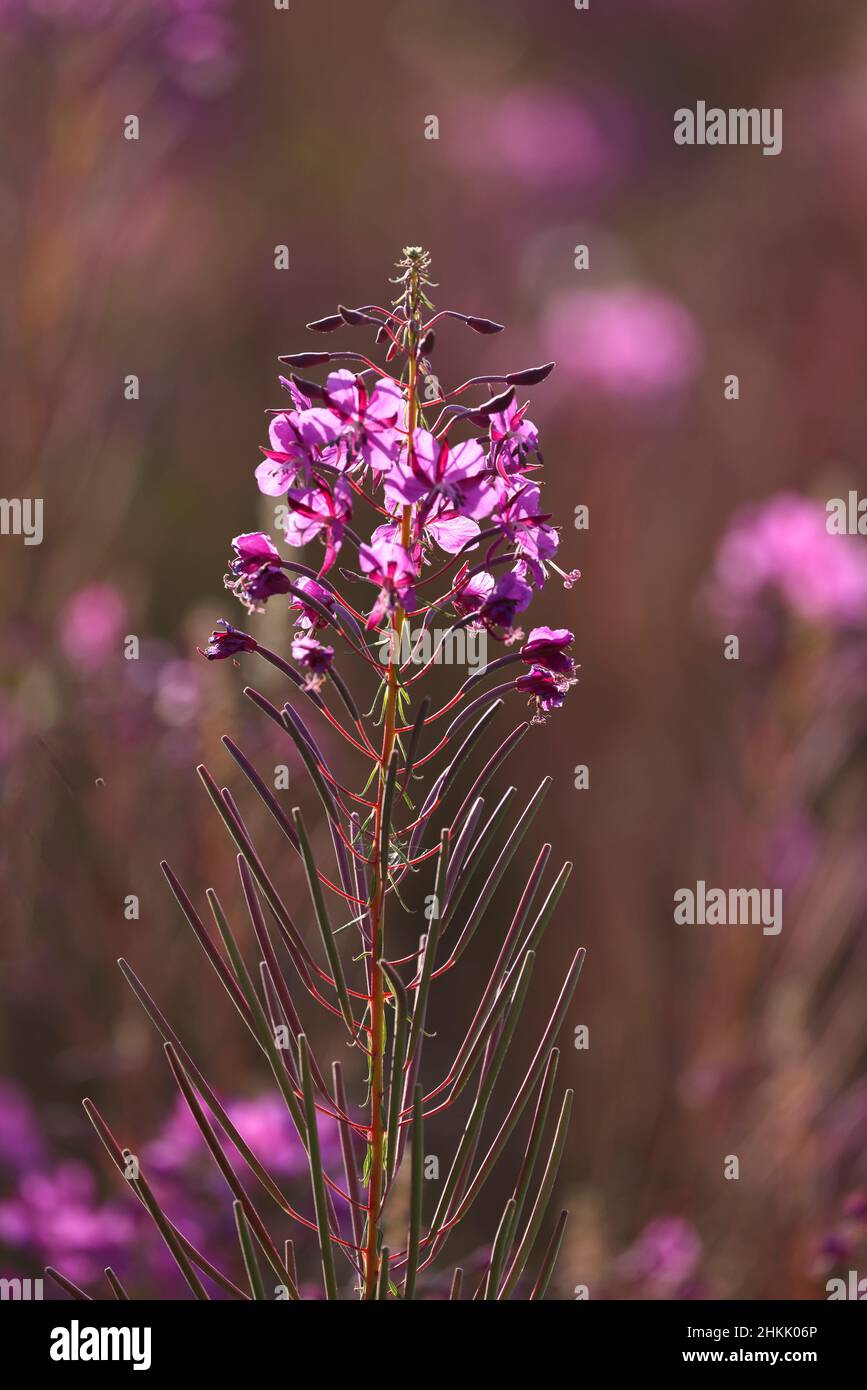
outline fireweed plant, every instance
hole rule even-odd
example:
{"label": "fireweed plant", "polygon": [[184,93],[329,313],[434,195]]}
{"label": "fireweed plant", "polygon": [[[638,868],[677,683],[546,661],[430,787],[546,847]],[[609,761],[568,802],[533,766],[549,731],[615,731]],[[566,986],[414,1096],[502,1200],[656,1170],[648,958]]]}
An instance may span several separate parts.
{"label": "fireweed plant", "polygon": [[[241,1289],[198,1250],[166,1215],[132,1152],[121,1147],[90,1100],[84,1107],[115,1163],[151,1215],[196,1298],[209,1297],[202,1275],[232,1298],[265,1298],[264,1262],[277,1278],[279,1298],[302,1298],[293,1240],[277,1245],[226,1152],[227,1141],[281,1212],[317,1238],[326,1298],[412,1299],[424,1296],[425,1274],[470,1209],[525,1112],[529,1118],[522,1161],[492,1237],[481,1282],[466,1287],[460,1266],[451,1275],[452,1298],[544,1298],[564,1234],[566,1212],[549,1222],[547,1212],[567,1133],[573,1092],[555,1098],[559,1034],[585,955],[577,950],[539,1043],[493,1134],[482,1143],[486,1119],[530,988],[536,952],[571,870],[567,862],[542,894],[551,847],[543,844],[503,937],[487,984],[445,1076],[422,1082],[424,1048],[435,992],[462,960],[549,787],[548,776],[522,808],[514,787],[486,805],[487,785],[535,724],[561,705],[576,676],[569,630],[536,626],[526,637],[515,622],[553,570],[569,587],[578,576],[555,565],[558,536],[541,504],[538,437],[515,390],[544,381],[554,363],[498,376],[480,375],[444,392],[431,368],[437,325],[456,319],[481,335],[500,332],[497,322],[431,306],[428,254],[410,246],[399,261],[394,305],[344,308],[307,326],[322,335],[349,326],[368,330],[384,352],[384,368],[359,351],[307,351],[280,358],[293,372],[281,380],[293,408],[271,412],[270,441],[255,475],[261,492],[279,499],[288,544],[324,546],[319,568],[285,559],[264,532],[236,536],[226,586],[253,613],[278,597],[295,613],[290,662],[224,620],[203,653],[212,661],[255,653],[285,676],[292,700],[279,709],[252,687],[244,692],[292,741],[323,809],[334,865],[318,862],[299,808],[287,812],[239,747],[227,736],[223,744],[302,862],[322,950],[311,949],[255,848],[237,802],[202,766],[198,773],[235,846],[241,887],[260,959],[252,972],[215,891],[206,892],[216,932],[208,928],[168,864],[162,865],[173,894],[232,1002],[266,1058],[310,1162],[311,1209],[296,1211],[239,1133],[192,1057],[126,961],[120,967],[164,1041],[168,1064],[231,1194],[247,1285]],[[405,623],[428,632],[439,618],[439,641],[467,627],[482,629],[504,649],[435,709],[419,685],[435,662],[410,663],[400,640]],[[309,1046],[288,976],[333,1016],[365,1060],[366,1094],[361,1108],[349,1103],[339,1060],[328,1077]],[[425,1141],[432,1121],[467,1092],[471,1099],[450,1167],[434,1201],[425,1201]],[[514,693],[528,697],[531,711],[500,741],[453,810],[451,795],[476,746]],[[309,708],[370,767],[366,784],[353,791],[332,768],[299,708]],[[418,949],[395,955],[390,918],[401,911],[409,874],[430,876]],[[319,1125],[338,1126],[344,1174],[339,1182],[322,1165]],[[403,1168],[408,1218],[388,1209]],[[296,373],[341,361],[321,385]],[[360,516],[373,519],[366,540],[354,529]],[[86,1296],[54,1270],[68,1293]],[[115,1273],[106,1271],[113,1291],[123,1298]],[[474,387],[481,404],[462,403]]]}

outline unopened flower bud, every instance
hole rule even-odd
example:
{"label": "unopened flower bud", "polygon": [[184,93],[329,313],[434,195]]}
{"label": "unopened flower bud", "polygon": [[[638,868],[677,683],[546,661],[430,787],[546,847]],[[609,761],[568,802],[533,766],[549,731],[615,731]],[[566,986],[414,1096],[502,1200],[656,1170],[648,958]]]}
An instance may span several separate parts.
{"label": "unopened flower bud", "polygon": [[339,314],[324,317],[320,319],[307,323],[306,326],[310,331],[326,333],[332,332],[344,325],[344,318]]}

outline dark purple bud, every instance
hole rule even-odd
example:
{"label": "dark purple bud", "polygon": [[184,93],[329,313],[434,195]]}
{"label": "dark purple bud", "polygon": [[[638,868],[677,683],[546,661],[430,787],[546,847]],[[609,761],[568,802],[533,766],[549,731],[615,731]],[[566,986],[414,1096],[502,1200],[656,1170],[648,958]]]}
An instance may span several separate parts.
{"label": "dark purple bud", "polygon": [[198,649],[210,660],[225,659],[241,652],[255,652],[258,648],[258,644],[251,636],[236,628],[224,620],[220,620],[225,630],[214,630],[205,649]]}
{"label": "dark purple bud", "polygon": [[386,342],[389,336],[386,328],[383,324],[378,330],[375,336],[375,343],[380,344]]}
{"label": "dark purple bud", "polygon": [[323,352],[303,352],[279,356],[278,361],[296,367],[301,368],[324,364],[330,362],[332,358],[330,353],[322,351]]}
{"label": "dark purple bud", "polygon": [[504,325],[488,319],[474,316],[468,316],[464,319],[468,326],[478,333],[487,335],[497,333],[504,330]]}
{"label": "dark purple bud", "polygon": [[324,402],[327,400],[327,394],[324,387],[314,381],[300,377],[293,373],[292,380],[296,387],[308,397],[318,399]]}
{"label": "dark purple bud", "polygon": [[535,385],[545,380],[553,370],[556,364],[552,361],[540,366],[508,374],[505,379],[510,385]]}
{"label": "dark purple bud", "polygon": [[492,398],[478,407],[476,413],[483,417],[504,411],[511,404],[515,397],[515,386],[510,386],[507,390]]}
{"label": "dark purple bud", "polygon": [[421,356],[426,357],[433,351],[435,344],[435,333],[429,329],[422,339],[419,345],[419,352]]}
{"label": "dark purple bud", "polygon": [[357,309],[348,308],[342,305],[338,305],[339,314],[345,323],[351,326],[360,326],[366,324],[375,323],[378,321],[369,315]]}
{"label": "dark purple bud", "polygon": [[330,333],[343,326],[344,326],[344,320],[341,314],[337,314],[324,317],[320,319],[307,323],[306,327],[311,331],[325,333]]}

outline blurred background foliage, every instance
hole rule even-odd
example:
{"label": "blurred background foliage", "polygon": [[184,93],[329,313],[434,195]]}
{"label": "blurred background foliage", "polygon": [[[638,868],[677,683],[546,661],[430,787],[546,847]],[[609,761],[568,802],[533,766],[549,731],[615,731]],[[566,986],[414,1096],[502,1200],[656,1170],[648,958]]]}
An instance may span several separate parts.
{"label": "blurred background foliage", "polygon": [[[206,666],[196,652],[217,616],[242,616],[221,585],[231,536],[263,524],[252,477],[268,407],[282,405],[275,356],[305,346],[302,323],[342,303],[381,301],[393,258],[408,241],[432,250],[438,302],[507,323],[498,339],[443,331],[434,364],[447,382],[557,357],[559,371],[532,395],[546,460],[546,507],[563,526],[561,555],[584,576],[570,593],[550,585],[532,618],[574,629],[582,680],[517,768],[557,772],[538,829],[577,868],[536,977],[545,984],[525,1026],[528,1052],[576,943],[590,952],[562,1044],[577,1103],[560,1195],[573,1210],[557,1293],[615,1297],[822,1297],[827,1274],[867,1257],[867,1054],[864,836],[867,663],[863,539],[829,540],[821,522],[824,500],[866,485],[867,14],[854,0],[615,0],[579,14],[567,0],[368,0],[362,5],[294,0],[287,13],[262,0],[4,0],[0,5],[0,253],[4,495],[45,499],[45,543],[0,542],[2,871],[2,1243],[4,1272],[37,1272],[47,1257],[81,1278],[96,1278],[109,1255],[145,1293],[166,1276],[97,1148],[78,1101],[90,1093],[130,1147],[161,1143],[166,1168],[188,1174],[176,1209],[234,1255],[218,1202],[191,1177],[160,1047],[113,962],[127,955],[223,1094],[251,1104],[269,1161],[288,1163],[261,1069],[171,902],[157,866],[164,854],[196,895],[211,883],[232,897],[232,857],[193,772],[200,758],[235,786],[219,737],[232,732],[259,765],[292,761],[242,697],[243,671]],[[674,147],[672,114],[696,102],[783,108],[784,153]],[[674,926],[671,895],[698,878],[723,886],[783,886],[784,931]],[[440,1019],[431,1059],[446,1060],[449,1019],[466,1013],[495,952],[496,912]],[[290,895],[298,882],[270,825],[254,821]],[[493,1184],[469,1248],[506,1195]],[[460,1116],[444,1116],[438,1144],[446,1156]],[[723,636],[741,635],[741,660],[723,660]],[[574,765],[590,765],[590,791],[573,789]],[[739,374],[740,400],[723,399],[725,374]],[[283,614],[255,621],[279,643]],[[571,1047],[571,1028],[589,1026],[589,1050]],[[501,892],[504,913],[522,885],[516,873]],[[140,400],[123,399],[127,374],[141,377]],[[139,636],[140,660],[124,660],[123,637]],[[127,114],[140,117],[141,139],[122,138]],[[723,1180],[728,1154],[740,1157],[740,1181]],[[571,527],[577,505],[590,507],[589,531]],[[139,895],[140,920],[124,919],[126,895]],[[291,266],[274,270],[274,246],[286,243]],[[423,139],[427,115],[439,117],[439,141]],[[574,268],[579,244],[590,246],[590,269]],[[344,1049],[310,1016],[319,1041]]]}

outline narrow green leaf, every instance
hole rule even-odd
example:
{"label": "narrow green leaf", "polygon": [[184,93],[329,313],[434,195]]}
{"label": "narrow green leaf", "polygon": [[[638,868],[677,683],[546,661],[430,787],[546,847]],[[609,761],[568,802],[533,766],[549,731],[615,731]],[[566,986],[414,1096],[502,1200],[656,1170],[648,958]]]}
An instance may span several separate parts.
{"label": "narrow green leaf", "polygon": [[231,929],[214,890],[208,889],[206,894],[211,910],[237,978],[249,1006],[260,1045],[268,1058],[274,1076],[302,1142],[305,1146],[307,1141],[305,1124],[301,1109],[274,1038],[273,1033]]}
{"label": "narrow green leaf", "polygon": [[497,1229],[491,1255],[490,1262],[484,1286],[483,1299],[487,1301],[496,1301],[502,1266],[509,1247],[515,1222],[517,1205],[513,1197],[507,1201]]}
{"label": "narrow green leaf", "polygon": [[391,822],[392,807],[395,789],[397,769],[399,757],[395,749],[391,755],[388,766],[382,798],[382,810],[380,818],[380,840],[379,849],[383,880],[388,882],[388,867],[390,860]]}
{"label": "narrow green leaf", "polygon": [[423,1087],[416,1083],[413,1100],[410,1219],[407,1250],[404,1298],[408,1300],[414,1299],[418,1265],[422,1221],[424,1165],[424,1138]]}
{"label": "narrow green leaf", "polygon": [[235,1222],[244,1264],[251,1291],[252,1298],[256,1301],[266,1301],[266,1296],[261,1274],[257,1261],[246,1216],[241,1201],[236,1199],[232,1203]]}
{"label": "narrow green leaf", "polygon": [[331,1241],[324,1175],[322,1166],[311,1071],[308,1040],[303,1032],[298,1038],[299,1056],[299,1071],[301,1076],[309,1141],[307,1148],[318,1230],[320,1251],[327,1300],[336,1300],[338,1296]]}
{"label": "narrow green leaf", "polygon": [[544,1300],[557,1260],[562,1242],[569,1213],[564,1209],[559,1216],[541,1264],[539,1275],[529,1297],[529,1301],[540,1301]]}
{"label": "narrow green leaf", "polygon": [[383,1246],[380,1252],[380,1263],[377,1284],[376,1298],[379,1300],[387,1300],[390,1287],[389,1273],[390,1259],[390,1250],[388,1246]]}
{"label": "narrow green leaf", "polygon": [[[128,1179],[130,1185],[140,1196],[184,1278],[197,1299],[201,1301],[209,1301],[209,1296],[194,1270],[187,1255],[180,1242],[174,1227],[160,1207],[146,1179],[140,1173],[137,1179]],[[124,1149],[121,1153],[126,1164],[134,1157],[128,1149]]]}
{"label": "narrow green leaf", "polygon": [[300,809],[296,807],[292,811],[292,817],[301,848],[310,895],[313,903],[318,926],[331,970],[342,1015],[353,1041],[357,1039],[358,1028],[353,1017],[340,954],[335,942],[314,859]]}
{"label": "narrow green leaf", "polygon": [[532,1210],[525,1230],[503,1284],[499,1297],[504,1300],[509,1297],[522,1273],[534,1245],[547,1208],[553,1186],[556,1179],[567,1135],[574,1091],[568,1089],[564,1095],[563,1102],[548,1160],[537,1197]]}
{"label": "narrow green leaf", "polygon": [[218,1168],[235,1199],[241,1203],[247,1222],[254,1232],[268,1261],[281,1283],[286,1284],[292,1298],[296,1300],[300,1298],[299,1290],[294,1286],[291,1274],[283,1262],[252,1202],[220,1145],[213,1128],[208,1121],[172,1044],[166,1043],[164,1049],[175,1080]]}
{"label": "narrow green leaf", "polygon": [[472,1153],[497,1079],[517,1025],[529,985],[535,958],[534,952],[527,952],[523,960],[507,1013],[488,1069],[466,1122],[451,1169],[433,1219],[430,1234],[436,1234],[446,1219],[451,1203]]}
{"label": "narrow green leaf", "polygon": [[387,1154],[389,1182],[393,1182],[396,1174],[399,1151],[399,1120],[403,1088],[403,1071],[406,1054],[408,1023],[408,1001],[406,991],[396,971],[386,961],[379,961],[378,965],[393,994],[395,1009],[395,1023],[393,1029],[391,1067],[388,1095],[387,1142]]}
{"label": "narrow green leaf", "polygon": [[516,1201],[516,1210],[514,1230],[517,1231],[532,1176],[541,1146],[548,1114],[560,1056],[559,1049],[553,1048],[550,1053],[541,1082],[539,1096],[525,1150],[524,1156],[513,1194]]}
{"label": "narrow green leaf", "polygon": [[443,829],[441,833],[434,888],[436,914],[429,923],[419,983],[411,1021],[410,1036],[407,1052],[407,1066],[413,1062],[422,1041],[432,974],[441,930],[441,920],[449,851],[449,829]]}
{"label": "narrow green leaf", "polygon": [[[146,1207],[142,1194],[126,1176],[127,1165],[124,1156],[125,1152],[118,1143],[104,1119],[89,1098],[84,1098],[82,1104],[84,1111],[118,1171],[131,1188],[142,1205]],[[177,1227],[173,1225],[174,1232],[181,1246],[191,1261],[205,1274],[234,1299],[246,1300],[248,1296],[204,1256],[183,1234]]]}

